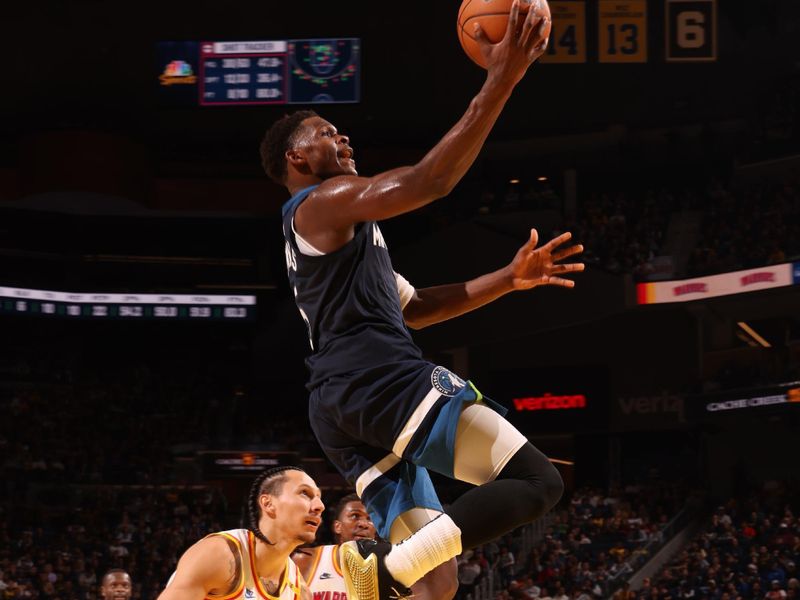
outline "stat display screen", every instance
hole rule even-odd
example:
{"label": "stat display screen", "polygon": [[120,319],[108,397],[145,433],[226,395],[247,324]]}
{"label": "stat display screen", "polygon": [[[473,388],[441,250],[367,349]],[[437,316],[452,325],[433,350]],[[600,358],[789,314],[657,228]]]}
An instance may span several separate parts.
{"label": "stat display screen", "polygon": [[287,104],[357,103],[360,99],[360,40],[356,38],[244,41],[161,42],[157,45],[158,85],[161,104],[168,106],[226,106]]}
{"label": "stat display screen", "polygon": [[212,320],[239,321],[253,320],[256,315],[256,297],[251,295],[226,295],[127,293],[81,293],[8,287],[0,287],[0,314],[49,318],[121,320],[177,320],[208,321]]}

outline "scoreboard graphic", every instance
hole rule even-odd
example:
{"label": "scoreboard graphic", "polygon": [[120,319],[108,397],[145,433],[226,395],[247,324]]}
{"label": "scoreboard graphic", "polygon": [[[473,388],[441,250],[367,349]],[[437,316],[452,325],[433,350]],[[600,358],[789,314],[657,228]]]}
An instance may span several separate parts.
{"label": "scoreboard graphic", "polygon": [[162,104],[169,106],[199,106],[344,103],[360,102],[360,40],[355,38],[328,39],[245,41],[161,42],[157,46],[159,96]]}
{"label": "scoreboard graphic", "polygon": [[0,287],[0,314],[73,319],[175,320],[226,320],[235,321],[250,320],[255,317],[256,297],[251,295],[232,295],[104,293],[79,293],[7,287]]}

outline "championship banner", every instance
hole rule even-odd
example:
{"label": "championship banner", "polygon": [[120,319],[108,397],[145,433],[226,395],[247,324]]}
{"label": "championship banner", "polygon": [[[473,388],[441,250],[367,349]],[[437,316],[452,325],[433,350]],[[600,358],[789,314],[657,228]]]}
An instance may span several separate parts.
{"label": "championship banner", "polygon": [[666,18],[665,22],[666,58],[667,62],[688,62],[715,61],[717,57],[717,21],[716,0],[666,0]]}
{"label": "championship banner", "polygon": [[778,265],[772,265],[759,268],[683,280],[641,283],[637,284],[637,304],[655,304],[691,301],[795,285],[800,281],[800,263],[786,263]]}
{"label": "championship banner", "polygon": [[600,63],[646,63],[648,59],[647,16],[647,2],[643,0],[620,1],[616,0],[600,0],[598,7],[598,57]]}
{"label": "championship banner", "polygon": [[538,61],[544,63],[586,63],[586,6],[584,1],[570,0],[566,1],[560,0],[552,0],[549,4],[553,20],[551,36],[546,53]]}

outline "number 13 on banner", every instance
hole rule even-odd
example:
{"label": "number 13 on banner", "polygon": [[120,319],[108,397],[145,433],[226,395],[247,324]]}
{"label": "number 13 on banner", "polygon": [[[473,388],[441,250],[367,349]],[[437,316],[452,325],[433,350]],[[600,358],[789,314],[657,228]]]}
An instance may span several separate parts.
{"label": "number 13 on banner", "polygon": [[647,13],[646,0],[632,0],[625,2],[613,0],[600,0],[599,4],[598,35],[598,49],[599,63],[646,63],[648,58],[647,47]]}
{"label": "number 13 on banner", "polygon": [[553,23],[547,52],[538,60],[545,63],[586,63],[586,55],[585,2],[577,0],[554,0],[549,3]]}

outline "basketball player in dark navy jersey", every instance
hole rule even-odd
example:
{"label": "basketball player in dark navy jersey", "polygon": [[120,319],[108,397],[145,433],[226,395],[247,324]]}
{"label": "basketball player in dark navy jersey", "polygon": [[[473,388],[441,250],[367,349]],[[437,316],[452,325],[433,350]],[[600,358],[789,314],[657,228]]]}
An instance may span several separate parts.
{"label": "basketball player in dark navy jersey", "polygon": [[[568,232],[539,247],[536,230],[507,266],[468,282],[415,290],[400,274],[395,273],[378,222],[417,209],[448,194],[471,166],[512,91],[532,63],[545,51],[547,21],[534,6],[525,16],[514,1],[507,31],[501,43],[491,45],[479,28],[475,32],[488,63],[486,81],[462,118],[419,163],[368,177],[358,176],[350,141],[329,122],[307,110],[280,119],[267,131],[260,149],[266,172],[293,195],[282,209],[288,276],[300,313],[307,326],[312,355],[308,358],[311,426],[328,457],[348,479],[366,505],[381,538],[391,541],[371,548],[378,560],[361,560],[371,551],[362,543],[355,549],[344,544],[341,558],[351,600],[374,600],[376,585],[383,598],[416,582],[415,595],[448,599],[455,589],[441,581],[455,579],[454,556],[541,516],[558,501],[564,488],[560,476],[548,459],[498,413],[503,412],[473,386],[445,368],[425,361],[406,328],[421,328],[469,312],[510,292],[548,284],[569,288],[575,284],[562,276],[583,271],[583,263],[564,261],[582,252],[581,245],[565,246],[571,237]],[[428,468],[475,485],[444,512],[431,483]]]}

